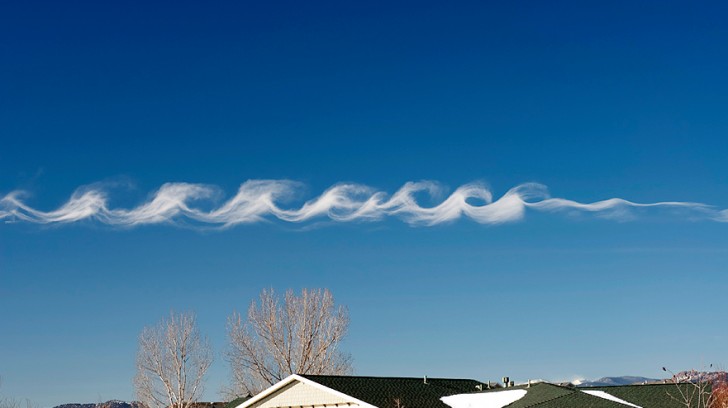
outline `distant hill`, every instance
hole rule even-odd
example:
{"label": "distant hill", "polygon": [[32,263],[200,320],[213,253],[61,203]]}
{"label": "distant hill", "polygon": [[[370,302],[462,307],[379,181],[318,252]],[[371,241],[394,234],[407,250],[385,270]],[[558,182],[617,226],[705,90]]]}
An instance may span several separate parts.
{"label": "distant hill", "polygon": [[645,383],[661,381],[657,379],[643,377],[635,376],[621,376],[619,377],[603,377],[596,380],[584,380],[575,385],[579,387],[602,386],[611,386],[628,385]]}
{"label": "distant hill", "polygon": [[[59,405],[53,408],[146,408],[145,405],[138,401],[128,402],[117,400],[111,400],[103,403],[72,403]],[[226,404],[223,402],[199,402],[192,405],[192,408],[223,408]],[[240,403],[251,397],[240,398]]]}
{"label": "distant hill", "polygon": [[139,402],[127,402],[116,400],[110,400],[110,401],[99,403],[87,403],[83,404],[79,403],[61,404],[53,408],[145,408],[143,404]]}
{"label": "distant hill", "polygon": [[671,378],[667,379],[658,379],[635,376],[605,377],[595,380],[585,380],[573,383],[579,387],[602,386],[612,386],[627,385],[660,382],[664,381],[673,382],[695,382],[699,381],[718,382],[728,382],[728,373],[725,371],[717,371],[713,372],[691,370],[679,372]]}

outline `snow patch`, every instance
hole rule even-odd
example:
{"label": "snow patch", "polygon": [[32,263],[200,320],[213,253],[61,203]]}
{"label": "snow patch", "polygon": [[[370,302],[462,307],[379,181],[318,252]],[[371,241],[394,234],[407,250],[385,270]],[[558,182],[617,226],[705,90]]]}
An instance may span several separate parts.
{"label": "snow patch", "polygon": [[453,408],[502,408],[525,396],[527,392],[526,390],[510,390],[506,391],[463,394],[459,394],[450,396],[442,397],[441,401]]}
{"label": "snow patch", "polygon": [[598,397],[609,400],[636,408],[643,408],[639,406],[618,398],[603,391],[591,390],[581,390],[585,393]]}

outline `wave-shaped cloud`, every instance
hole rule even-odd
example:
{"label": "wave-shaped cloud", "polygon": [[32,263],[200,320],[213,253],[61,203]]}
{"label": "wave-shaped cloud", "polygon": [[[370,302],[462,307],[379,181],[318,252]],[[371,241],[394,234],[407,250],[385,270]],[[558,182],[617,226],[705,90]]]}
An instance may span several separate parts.
{"label": "wave-shaped cloud", "polygon": [[649,203],[637,203],[618,198],[612,198],[591,203],[583,203],[562,198],[551,198],[545,185],[533,183],[520,184],[494,200],[491,190],[479,183],[463,184],[437,204],[423,207],[418,197],[433,200],[442,195],[444,187],[431,181],[408,182],[392,195],[365,185],[351,183],[334,185],[317,197],[291,208],[282,206],[300,195],[305,186],[291,180],[251,180],[242,184],[235,195],[213,209],[205,210],[205,205],[216,204],[219,188],[209,185],[185,183],[165,183],[145,202],[132,209],[109,208],[108,192],[100,185],[78,188],[65,203],[53,211],[41,211],[30,206],[22,199],[28,195],[22,191],[11,192],[0,199],[0,220],[7,222],[23,222],[41,224],[67,224],[89,219],[107,225],[129,227],[154,224],[180,224],[226,228],[241,224],[250,224],[275,219],[291,223],[301,223],[319,219],[327,219],[338,222],[375,221],[391,218],[398,218],[411,225],[431,226],[454,221],[464,217],[479,223],[493,225],[523,220],[527,209],[543,212],[589,213],[608,218],[623,220],[639,217],[641,210],[660,208],[670,210],[671,215],[686,219],[728,222],[728,210],[720,210],[702,203],[672,201]]}

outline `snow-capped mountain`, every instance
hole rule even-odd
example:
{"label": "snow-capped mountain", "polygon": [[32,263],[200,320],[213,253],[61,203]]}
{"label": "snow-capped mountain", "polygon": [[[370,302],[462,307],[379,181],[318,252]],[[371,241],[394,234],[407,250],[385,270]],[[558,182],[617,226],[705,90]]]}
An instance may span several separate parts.
{"label": "snow-capped mountain", "polygon": [[659,379],[649,378],[637,376],[621,376],[619,377],[604,377],[594,380],[585,380],[579,381],[576,385],[580,387],[601,386],[610,386],[625,385],[640,384],[650,382],[655,382],[660,381]]}

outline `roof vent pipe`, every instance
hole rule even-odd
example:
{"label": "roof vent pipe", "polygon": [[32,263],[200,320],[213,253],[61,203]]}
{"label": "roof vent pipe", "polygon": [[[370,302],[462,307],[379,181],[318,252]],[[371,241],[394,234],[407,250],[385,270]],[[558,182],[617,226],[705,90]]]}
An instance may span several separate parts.
{"label": "roof vent pipe", "polygon": [[504,386],[504,388],[510,387],[509,386],[509,377],[505,376],[502,378],[502,382]]}
{"label": "roof vent pipe", "polygon": [[427,384],[427,377],[425,374],[424,379],[424,384]]}

